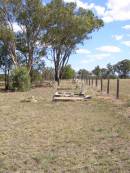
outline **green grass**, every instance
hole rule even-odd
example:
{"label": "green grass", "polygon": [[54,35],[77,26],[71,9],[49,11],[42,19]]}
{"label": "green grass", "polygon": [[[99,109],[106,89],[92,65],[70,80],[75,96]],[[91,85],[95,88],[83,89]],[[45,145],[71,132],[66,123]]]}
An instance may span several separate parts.
{"label": "green grass", "polygon": [[[63,172],[68,173],[87,173],[85,172],[104,173],[110,172],[119,173],[130,173],[130,121],[125,118],[126,108],[113,104],[109,102],[97,99],[95,96],[92,100],[84,102],[52,102],[52,97],[55,89],[47,88],[38,88],[24,93],[0,93],[0,172],[3,173],[27,172],[32,173],[59,173]],[[38,103],[25,103],[21,101],[33,95],[38,101]]]}

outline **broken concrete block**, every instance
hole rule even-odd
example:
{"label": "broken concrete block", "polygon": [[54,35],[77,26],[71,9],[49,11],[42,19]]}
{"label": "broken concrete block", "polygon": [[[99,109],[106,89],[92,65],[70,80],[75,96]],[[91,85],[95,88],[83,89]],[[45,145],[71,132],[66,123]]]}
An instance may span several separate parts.
{"label": "broken concrete block", "polygon": [[91,99],[93,97],[89,95],[88,95],[84,97],[85,101],[87,99]]}
{"label": "broken concrete block", "polygon": [[82,97],[53,97],[53,101],[81,101],[85,99]]}

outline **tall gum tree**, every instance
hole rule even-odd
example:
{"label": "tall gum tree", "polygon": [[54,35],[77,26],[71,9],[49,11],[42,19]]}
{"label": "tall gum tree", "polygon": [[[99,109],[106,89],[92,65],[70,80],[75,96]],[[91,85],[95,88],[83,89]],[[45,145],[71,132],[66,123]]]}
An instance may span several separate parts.
{"label": "tall gum tree", "polygon": [[54,63],[55,71],[55,79],[58,83],[59,85],[60,76],[62,76],[63,69],[64,67],[68,62],[70,56],[72,52],[76,49],[77,45],[82,44],[85,39],[89,39],[90,38],[90,34],[96,30],[98,30],[104,25],[102,20],[95,16],[93,12],[89,10],[86,10],[82,8],[78,8],[76,4],[74,3],[66,3],[62,0],[54,0],[49,4],[46,6],[48,15],[46,15],[46,23],[48,23],[46,31],[47,31],[45,37],[44,35],[43,41],[48,47],[51,52],[52,56],[52,59]]}
{"label": "tall gum tree", "polygon": [[1,0],[0,3],[0,40],[7,48],[8,52],[10,56],[10,57],[15,65],[18,65],[17,61],[16,48],[16,42],[15,35],[14,31],[13,24],[15,20],[14,15],[14,13],[16,9],[16,4],[18,8],[18,2],[15,0]]}
{"label": "tall gum tree", "polygon": [[[19,38],[24,41],[22,43],[18,45],[19,49],[22,52],[26,54],[26,59],[27,67],[29,71],[30,72],[34,62],[36,52],[39,52],[41,56],[41,52],[43,51],[43,56],[44,54],[44,46],[41,45],[41,39],[44,35],[45,30],[44,25],[45,25],[44,20],[44,11],[45,7],[43,5],[41,0],[25,0],[23,4],[21,1],[20,9],[19,11],[16,19],[21,29],[22,33],[22,34],[18,36],[23,38]],[[40,56],[39,57],[40,59]]]}
{"label": "tall gum tree", "polygon": [[[44,8],[42,1],[43,0],[1,0],[0,5],[0,22],[3,24],[0,24],[0,40],[4,41],[4,43],[8,43],[8,48],[14,63],[14,65],[18,66],[20,61],[19,60],[18,52],[20,52],[19,55],[21,55],[20,59],[25,58],[26,60],[24,65],[26,65],[28,69],[29,74],[35,60],[35,55],[39,53],[40,54],[39,59],[43,53],[43,55],[45,54],[45,50],[43,45],[41,45],[41,38],[43,37],[44,33],[44,24],[45,26],[44,19]],[[19,31],[16,33],[13,26],[14,24],[18,27],[19,25]]]}

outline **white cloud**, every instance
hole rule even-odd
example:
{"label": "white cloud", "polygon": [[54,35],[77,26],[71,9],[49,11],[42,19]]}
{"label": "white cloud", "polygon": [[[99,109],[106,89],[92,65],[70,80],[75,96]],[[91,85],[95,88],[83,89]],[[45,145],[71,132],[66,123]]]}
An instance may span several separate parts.
{"label": "white cloud", "polygon": [[105,22],[120,21],[126,20],[130,20],[130,0],[120,0],[122,1],[116,0],[108,0],[108,3],[105,5],[107,5],[107,9],[104,14],[103,19]]}
{"label": "white cloud", "polygon": [[91,54],[86,57],[88,58],[84,58],[86,59],[81,60],[81,64],[89,64],[93,62],[102,61],[102,60],[110,58],[111,54],[109,53],[98,53],[96,54]]}
{"label": "white cloud", "polygon": [[89,64],[95,61],[93,60],[95,59],[84,59],[83,61],[82,59],[80,63],[83,64]]}
{"label": "white cloud", "polygon": [[97,15],[101,17],[104,21],[108,23],[108,22],[119,21],[130,20],[130,0],[107,0],[106,6],[105,7],[97,5],[93,3],[86,3],[85,1],[85,3],[81,0],[63,0],[66,2],[73,2],[77,3],[77,6],[80,7],[87,9],[91,9],[95,11],[96,11]]}
{"label": "white cloud", "polygon": [[102,60],[107,58],[111,55],[109,54],[96,54],[95,57],[97,60]]}
{"label": "white cloud", "polygon": [[102,60],[107,58],[110,57],[111,54],[109,53],[99,53],[97,54],[93,54],[88,57],[91,58],[92,58],[96,60]]}
{"label": "white cloud", "polygon": [[17,23],[13,23],[13,26],[14,32],[18,32],[22,30],[21,29]]}
{"label": "white cloud", "polygon": [[123,35],[113,35],[112,38],[118,41],[123,39]]}
{"label": "white cloud", "polygon": [[90,54],[91,52],[87,49],[81,49],[83,48],[79,49],[76,51],[76,53],[81,54]]}
{"label": "white cloud", "polygon": [[81,7],[87,9],[92,9],[94,7],[94,3],[90,3],[90,4],[82,2],[81,0],[65,0],[63,1],[68,3],[72,2],[76,3],[78,7]]}
{"label": "white cloud", "polygon": [[77,4],[78,7],[81,7],[85,9],[91,9],[95,10],[98,16],[100,16],[104,15],[105,9],[105,7],[97,5],[93,3],[90,3],[90,4],[86,2],[84,2],[86,3],[82,2],[82,0],[63,0],[68,3],[71,2],[73,2]]}
{"label": "white cloud", "polygon": [[116,53],[121,52],[121,49],[119,47],[111,45],[105,45],[107,46],[102,46],[98,48],[95,48],[98,50],[102,52],[112,53]]}
{"label": "white cloud", "polygon": [[95,5],[94,7],[96,11],[98,16],[103,16],[105,12],[105,7]]}
{"label": "white cloud", "polygon": [[122,44],[126,45],[126,46],[130,47],[130,41],[123,41]]}
{"label": "white cloud", "polygon": [[123,29],[130,30],[130,25],[126,25],[122,27]]}

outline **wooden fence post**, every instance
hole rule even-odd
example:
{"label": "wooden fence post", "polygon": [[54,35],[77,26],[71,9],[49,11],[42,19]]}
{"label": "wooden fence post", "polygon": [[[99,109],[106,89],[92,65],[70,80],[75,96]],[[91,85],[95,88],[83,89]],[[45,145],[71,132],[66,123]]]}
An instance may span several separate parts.
{"label": "wooden fence post", "polygon": [[85,82],[85,77],[83,73],[83,82]]}
{"label": "wooden fence post", "polygon": [[93,76],[92,78],[92,87],[93,85]]}
{"label": "wooden fence post", "polygon": [[81,75],[80,79],[81,77],[81,83],[82,81],[82,73]]}
{"label": "wooden fence post", "polygon": [[98,79],[96,78],[95,84],[96,82],[96,88],[98,85]]}
{"label": "wooden fence post", "polygon": [[109,94],[110,88],[110,79],[108,79],[107,86],[107,94]]}
{"label": "wooden fence post", "polygon": [[88,77],[86,77],[86,82],[88,86]]}
{"label": "wooden fence post", "polygon": [[119,79],[117,79],[117,89],[116,98],[119,99],[119,95],[120,83]]}
{"label": "wooden fence post", "polygon": [[103,79],[101,77],[101,93],[103,90]]}

